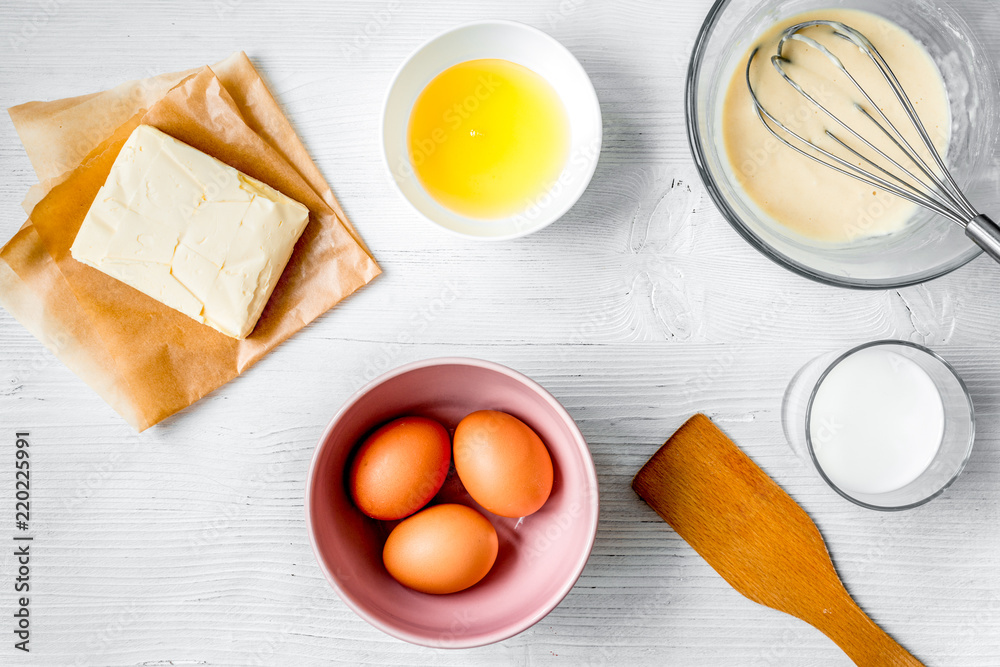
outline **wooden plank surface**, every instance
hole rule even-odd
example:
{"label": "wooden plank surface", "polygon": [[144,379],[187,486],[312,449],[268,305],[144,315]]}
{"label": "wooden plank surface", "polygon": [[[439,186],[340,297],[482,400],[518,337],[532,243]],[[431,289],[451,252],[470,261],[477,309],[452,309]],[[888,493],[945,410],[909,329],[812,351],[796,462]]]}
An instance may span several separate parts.
{"label": "wooden plank surface", "polygon": [[[847,665],[846,657],[815,629],[744,599],[731,588],[628,488],[635,471],[690,414],[703,410],[810,513],[824,535],[846,587],[873,619],[929,665],[993,666],[1000,663],[1000,314],[1000,270],[985,258],[926,286],[862,294],[813,284],[776,267],[744,243],[717,214],[694,170],[686,143],[682,105],[686,62],[709,2],[563,0],[543,2],[266,2],[238,0],[130,3],[61,1],[4,3],[0,10],[0,106],[83,94],[138,77],[214,62],[241,48],[255,61],[386,274],[300,333],[242,377],[154,429],[138,436],[3,310],[0,321],[0,541],[13,523],[13,431],[28,428],[34,437],[32,655],[13,650],[13,553],[0,550],[0,664],[105,665],[521,664]],[[318,436],[341,402],[369,378],[407,361],[445,355],[472,355],[509,365],[541,382],[571,411],[591,446],[601,485],[601,521],[594,552],[576,588],[552,614],[519,637],[471,651],[425,650],[388,637],[355,616],[328,587],[309,549],[302,503],[306,471]],[[605,148],[591,188],[564,220],[529,238],[498,245],[464,241],[436,232],[417,219],[394,193],[380,162],[377,126],[383,92],[398,63],[425,38],[460,21],[500,17],[524,21],[554,34],[579,58],[596,85],[605,119]],[[953,362],[968,382],[977,406],[979,437],[969,468],[953,488],[928,506],[898,515],[863,511],[836,496],[784,443],[779,418],[783,388],[801,364],[828,350],[887,336],[928,344]],[[5,240],[24,222],[18,203],[35,179],[11,124],[0,121],[0,237]]]}

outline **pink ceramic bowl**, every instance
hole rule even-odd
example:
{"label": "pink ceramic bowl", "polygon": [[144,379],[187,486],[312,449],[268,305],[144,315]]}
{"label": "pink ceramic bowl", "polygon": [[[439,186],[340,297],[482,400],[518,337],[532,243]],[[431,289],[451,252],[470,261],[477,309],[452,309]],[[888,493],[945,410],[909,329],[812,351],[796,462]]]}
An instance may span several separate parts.
{"label": "pink ceramic bowl", "polygon": [[[492,362],[460,358],[442,358],[410,363],[381,376],[351,397],[327,426],[315,452],[308,478],[305,503],[312,547],[325,576],[343,600],[363,618],[389,635],[417,644],[439,648],[474,647],[506,639],[536,624],[562,601],[580,576],[593,546],[598,522],[598,484],[588,446],[570,415],[545,389],[521,374]],[[491,520],[499,536],[499,553],[493,569],[481,582],[467,590],[443,596],[418,593],[396,582],[382,566],[382,548],[391,526],[361,515],[346,491],[345,468],[350,455],[363,436],[381,424],[403,415],[421,415],[436,419],[451,431],[464,416],[478,409],[498,409],[518,417],[536,431],[548,448],[554,464],[554,482],[550,498],[538,512],[520,520],[504,518],[486,512],[465,493],[452,469],[444,487],[432,502],[460,502],[476,508]]]}

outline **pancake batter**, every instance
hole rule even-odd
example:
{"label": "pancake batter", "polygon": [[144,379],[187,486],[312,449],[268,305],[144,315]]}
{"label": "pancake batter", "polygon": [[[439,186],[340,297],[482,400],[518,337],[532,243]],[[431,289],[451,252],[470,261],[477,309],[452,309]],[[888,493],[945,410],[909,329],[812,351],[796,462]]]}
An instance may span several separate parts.
{"label": "pancake batter", "polygon": [[[722,111],[723,140],[733,173],[751,200],[776,221],[807,238],[830,243],[847,243],[868,237],[893,233],[903,228],[917,210],[916,205],[826,168],[780,143],[764,128],[758,118],[746,84],[745,71],[749,50],[732,76]],[[773,26],[755,43],[761,47],[751,69],[751,81],[760,103],[786,126],[830,152],[846,158],[851,155],[824,134],[827,128],[867,156],[876,156],[782,79],[771,63],[782,31],[797,23],[819,19],[840,21],[860,32],[872,42],[895,73],[942,156],[946,153],[951,128],[948,96],[940,73],[926,50],[906,31],[881,17],[857,10],[833,9],[802,13]],[[785,66],[786,72],[810,94],[858,132],[909,168],[896,147],[854,106],[855,102],[869,106],[860,92],[824,55],[804,43],[788,40],[782,54],[793,62]],[[875,100],[912,146],[920,146],[919,138],[878,69],[863,52],[850,43],[833,35],[831,27],[817,26],[802,32],[831,50]],[[852,162],[867,167],[854,156]],[[889,166],[882,158],[876,162]]]}

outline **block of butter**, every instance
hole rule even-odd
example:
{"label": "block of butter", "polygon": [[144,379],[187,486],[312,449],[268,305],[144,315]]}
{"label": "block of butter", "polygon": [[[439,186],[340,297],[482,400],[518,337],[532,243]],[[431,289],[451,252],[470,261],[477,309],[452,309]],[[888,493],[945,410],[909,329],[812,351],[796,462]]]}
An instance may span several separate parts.
{"label": "block of butter", "polygon": [[74,258],[231,337],[244,339],[254,328],[308,220],[308,208],[263,183],[150,126],[139,125],[128,138],[84,220],[70,251]]}

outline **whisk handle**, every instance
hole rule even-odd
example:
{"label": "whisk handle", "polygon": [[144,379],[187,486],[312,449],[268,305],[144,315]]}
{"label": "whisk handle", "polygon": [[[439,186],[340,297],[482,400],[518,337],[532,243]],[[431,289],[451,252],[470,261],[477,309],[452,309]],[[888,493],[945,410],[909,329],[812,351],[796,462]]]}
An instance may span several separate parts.
{"label": "whisk handle", "polygon": [[1000,263],[1000,227],[991,219],[984,215],[980,215],[969,222],[966,228],[966,235],[971,239],[996,261]]}

